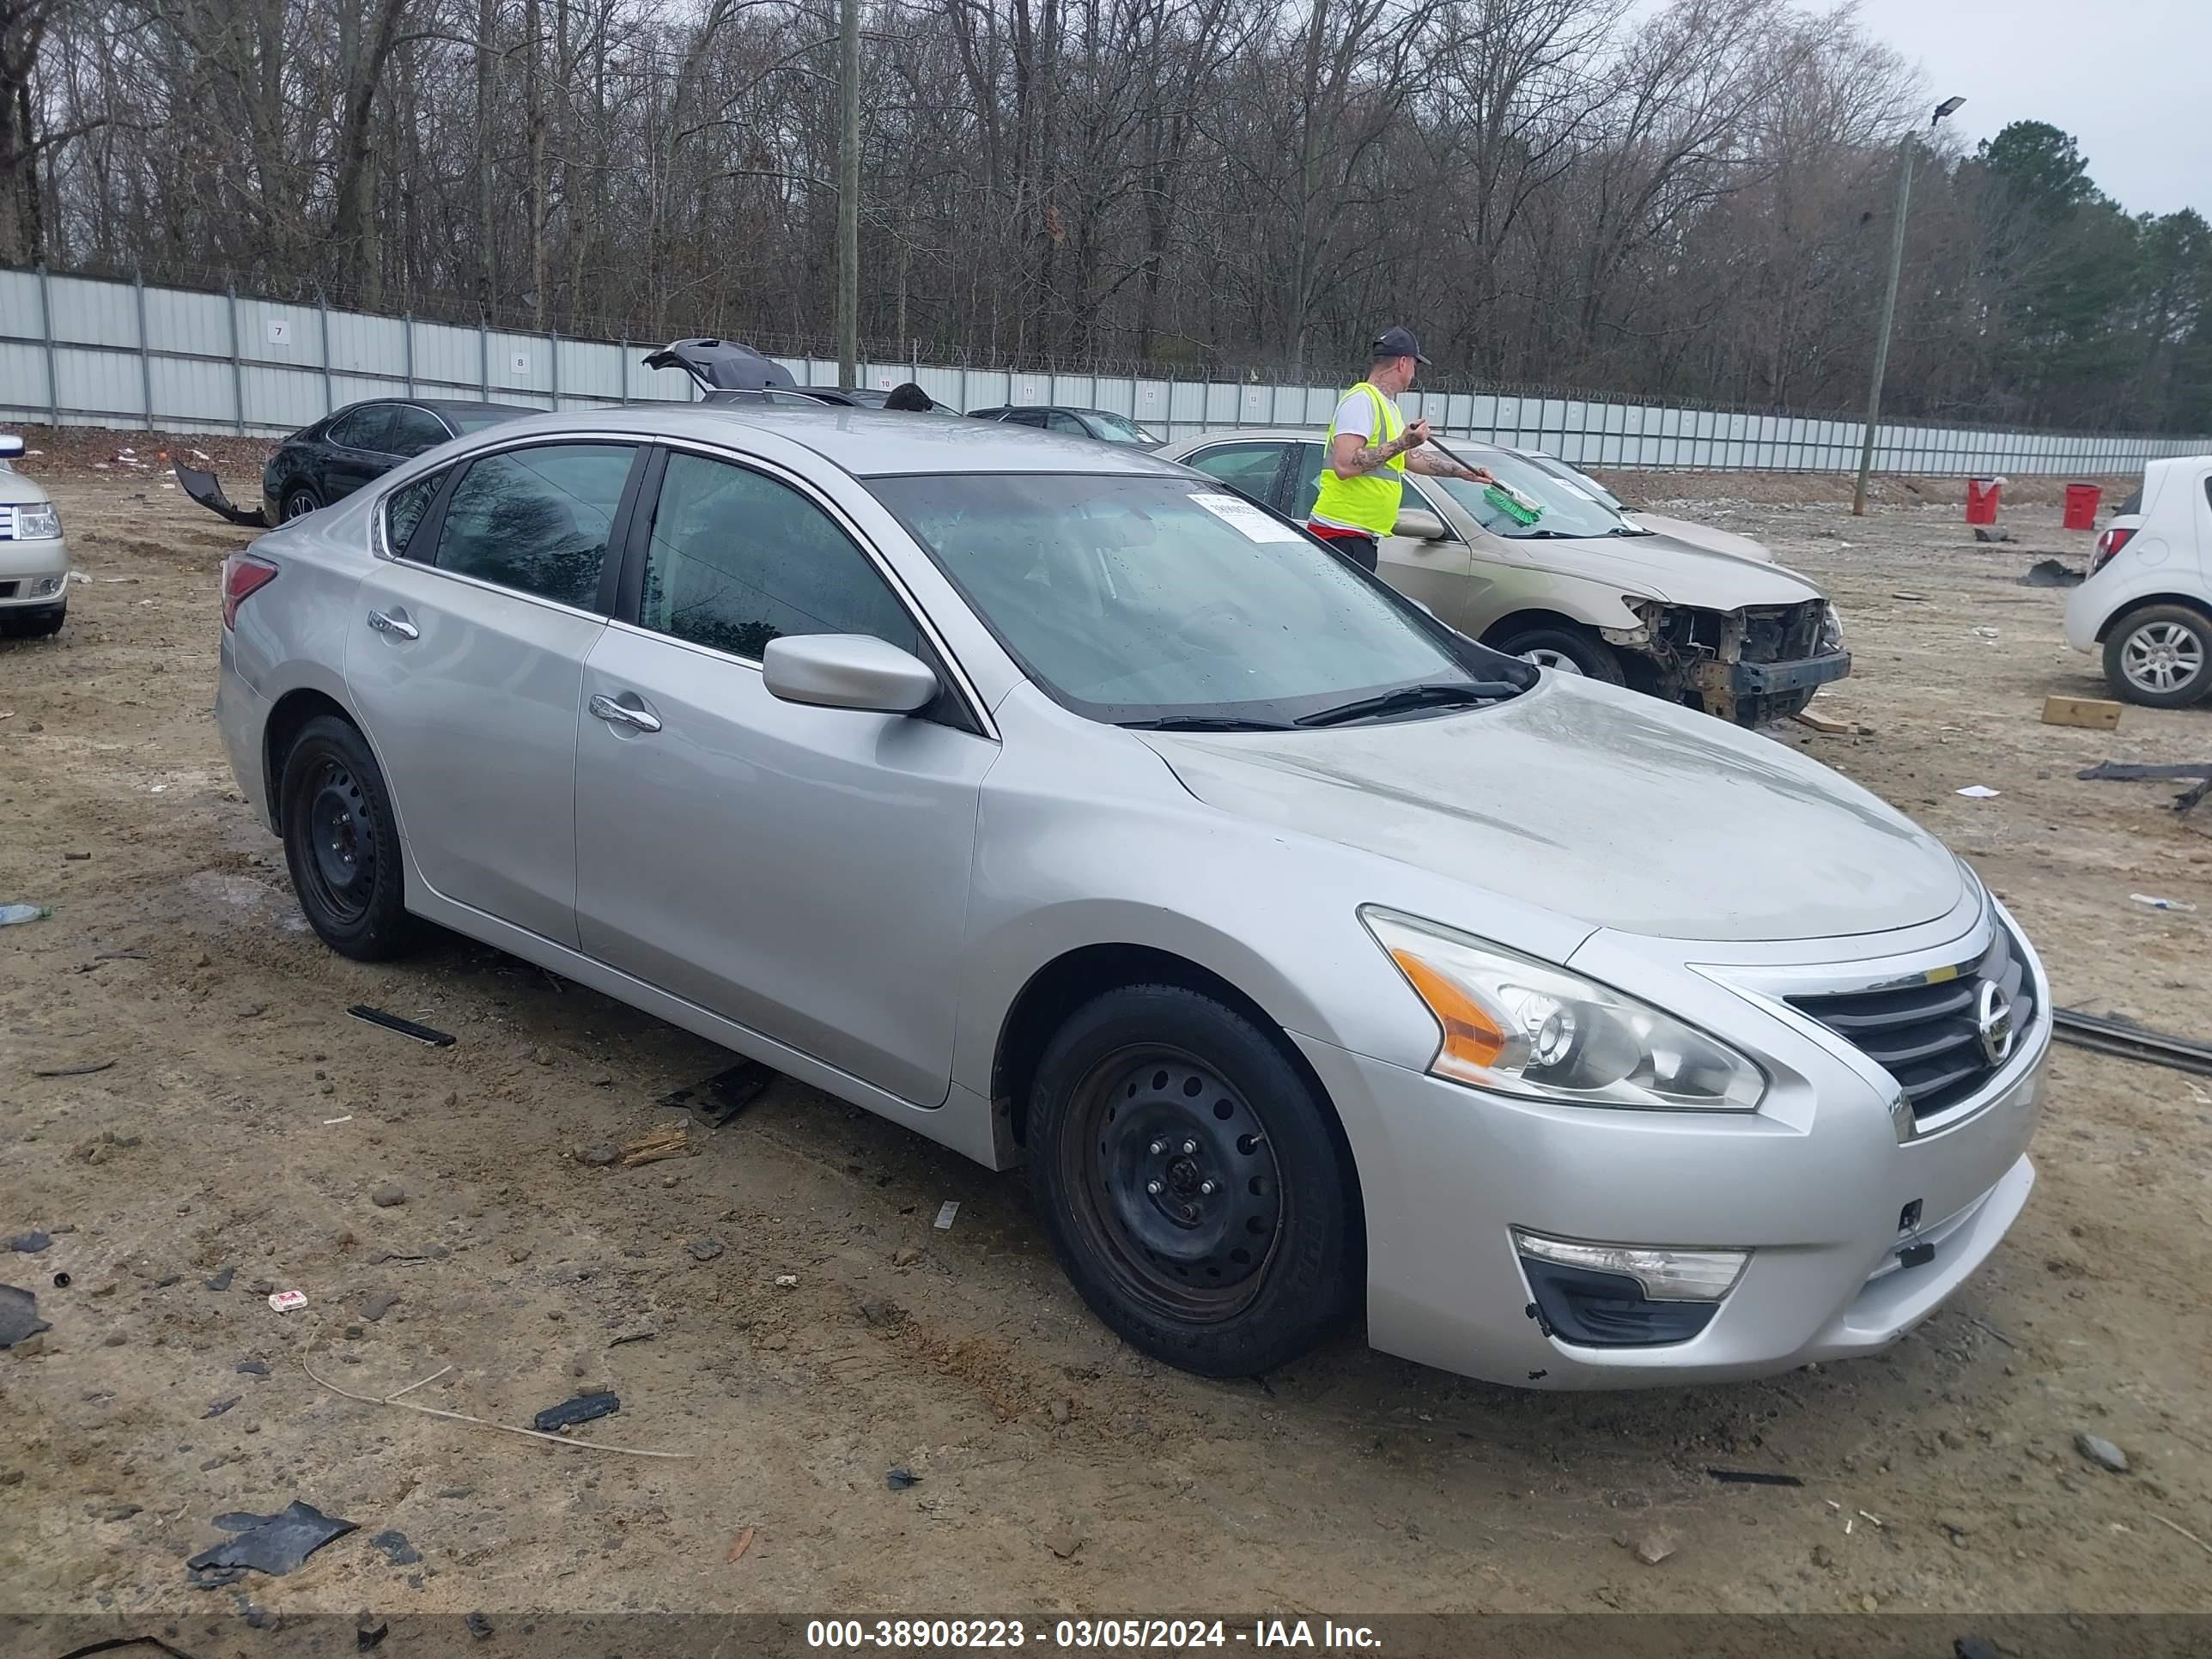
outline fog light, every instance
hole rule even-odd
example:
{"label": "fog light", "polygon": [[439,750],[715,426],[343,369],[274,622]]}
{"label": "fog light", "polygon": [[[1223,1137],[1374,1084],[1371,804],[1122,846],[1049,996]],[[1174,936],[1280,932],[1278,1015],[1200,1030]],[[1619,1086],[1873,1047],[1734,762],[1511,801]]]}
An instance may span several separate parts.
{"label": "fog light", "polygon": [[1686,1341],[1706,1328],[1744,1270],[1750,1251],[1678,1249],[1564,1240],[1514,1229],[1514,1242],[1534,1299],[1529,1309],[1548,1334],[1573,1344],[1592,1346],[1650,1346]]}
{"label": "fog light", "polygon": [[39,579],[31,587],[32,597],[52,596],[61,590],[66,580],[64,576],[56,575]]}

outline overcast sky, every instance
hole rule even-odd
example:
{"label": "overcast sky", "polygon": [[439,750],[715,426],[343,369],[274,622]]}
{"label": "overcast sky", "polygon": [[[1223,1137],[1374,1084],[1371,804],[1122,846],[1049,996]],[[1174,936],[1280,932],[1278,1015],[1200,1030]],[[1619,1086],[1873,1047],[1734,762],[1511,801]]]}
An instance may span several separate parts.
{"label": "overcast sky", "polygon": [[2130,212],[2167,213],[2189,205],[2212,218],[2212,0],[1860,0],[1859,15],[1867,29],[1924,70],[1935,98],[1957,94],[1968,101],[1949,121],[1969,149],[2015,119],[2043,119],[2075,136],[2096,185]]}

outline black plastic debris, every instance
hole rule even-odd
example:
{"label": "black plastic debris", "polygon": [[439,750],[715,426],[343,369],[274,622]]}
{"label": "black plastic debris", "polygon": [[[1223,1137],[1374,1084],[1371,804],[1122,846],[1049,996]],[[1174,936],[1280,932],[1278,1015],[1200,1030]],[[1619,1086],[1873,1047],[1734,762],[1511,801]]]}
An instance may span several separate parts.
{"label": "black plastic debris", "polygon": [[488,1639],[493,1633],[493,1627],[487,1617],[480,1612],[472,1612],[465,1615],[465,1623],[471,1636],[479,1641]]}
{"label": "black plastic debris", "polygon": [[690,1110],[710,1127],[723,1127],[762,1093],[777,1073],[758,1061],[744,1060],[698,1083],[677,1089],[660,1097],[657,1103],[663,1108]]}
{"label": "black plastic debris", "polygon": [[96,1074],[113,1067],[117,1062],[112,1059],[33,1069],[31,1074],[36,1078],[58,1079]]}
{"label": "black plastic debris", "polygon": [[1709,1467],[1705,1472],[1716,1480],[1728,1484],[1747,1484],[1777,1486],[1802,1487],[1804,1483],[1799,1477],[1784,1474],[1759,1471],[1732,1470]]}
{"label": "black plastic debris", "polygon": [[12,1237],[9,1241],[9,1249],[16,1252],[28,1254],[41,1253],[50,1247],[52,1239],[49,1234],[42,1231],[33,1230]]}
{"label": "black plastic debris", "polygon": [[2001,1659],[2001,1652],[1993,1643],[1978,1634],[1970,1633],[1955,1638],[1954,1644],[1954,1659]]}
{"label": "black plastic debris", "polygon": [[215,1526],[237,1534],[190,1558],[186,1564],[199,1588],[212,1588],[206,1577],[227,1572],[230,1577],[216,1579],[216,1583],[234,1582],[239,1574],[249,1569],[277,1577],[292,1571],[324,1545],[357,1528],[357,1523],[325,1515],[313,1505],[296,1498],[283,1510],[270,1515],[230,1511],[213,1518]]}
{"label": "black plastic debris", "polygon": [[365,1610],[357,1614],[356,1630],[356,1651],[364,1652],[372,1650],[380,1645],[389,1634],[388,1621]]}
{"label": "black plastic debris", "polygon": [[595,1419],[619,1411],[619,1397],[610,1391],[579,1395],[536,1413],[532,1425],[541,1432],[553,1432],[571,1425]]}
{"label": "black plastic debris", "polygon": [[2020,580],[2020,585],[2039,587],[2062,588],[2079,586],[2087,580],[2087,574],[2054,559],[2044,559],[2032,566]]}
{"label": "black plastic debris", "polygon": [[235,1265],[225,1267],[203,1282],[206,1288],[212,1291],[224,1291],[229,1289],[236,1271]]}
{"label": "black plastic debris", "polygon": [[212,1402],[204,1414],[204,1418],[211,1419],[218,1417],[227,1413],[240,1402],[240,1396],[233,1396]]}
{"label": "black plastic debris", "polygon": [[350,1016],[394,1031],[431,1046],[442,1047],[453,1045],[456,1040],[453,1036],[399,1017],[368,1005],[353,1005],[347,1011]]}
{"label": "black plastic debris", "polygon": [[372,1547],[384,1552],[389,1564],[395,1566],[404,1566],[419,1562],[422,1558],[404,1534],[397,1529],[386,1529],[372,1536],[369,1541]]}
{"label": "black plastic debris", "polygon": [[903,1491],[920,1482],[923,1478],[903,1467],[896,1467],[888,1471],[885,1477],[886,1487],[893,1491]]}
{"label": "black plastic debris", "polygon": [[34,1293],[13,1286],[0,1284],[0,1349],[6,1349],[52,1328],[49,1322],[38,1318]]}

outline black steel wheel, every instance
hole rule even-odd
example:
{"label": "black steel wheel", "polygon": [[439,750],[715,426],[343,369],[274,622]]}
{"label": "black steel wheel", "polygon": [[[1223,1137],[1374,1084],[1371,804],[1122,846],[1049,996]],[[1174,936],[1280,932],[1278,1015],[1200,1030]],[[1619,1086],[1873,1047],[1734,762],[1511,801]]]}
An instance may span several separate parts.
{"label": "black steel wheel", "polygon": [[404,908],[398,826],[383,780],[363,737],[349,722],[325,714],[307,723],[284,760],[280,797],[286,860],[303,914],[319,937],[335,951],[358,960],[380,960],[401,954],[416,942],[421,927]]}
{"label": "black steel wheel", "polygon": [[1180,987],[1152,985],[1111,991],[1077,1011],[1050,1042],[1039,1067],[1028,1124],[1032,1183],[1069,1277],[1101,1318],[1135,1346],[1172,1364],[1209,1376],[1250,1375],[1274,1368],[1308,1349],[1357,1304],[1361,1249],[1356,1193],[1334,1120],[1277,1038],[1223,1003]]}

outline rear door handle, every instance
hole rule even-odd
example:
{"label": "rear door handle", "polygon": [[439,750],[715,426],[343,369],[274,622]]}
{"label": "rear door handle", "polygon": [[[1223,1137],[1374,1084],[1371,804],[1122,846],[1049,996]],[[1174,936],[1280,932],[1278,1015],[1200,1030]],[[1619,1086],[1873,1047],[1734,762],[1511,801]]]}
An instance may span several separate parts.
{"label": "rear door handle", "polygon": [[633,698],[632,702],[623,702],[603,694],[594,694],[589,698],[588,708],[592,715],[611,725],[625,726],[643,732],[659,732],[662,728],[662,722],[658,716],[635,699],[635,694],[624,693],[624,696]]}
{"label": "rear door handle", "polygon": [[368,625],[374,630],[404,640],[413,641],[420,638],[419,630],[403,613],[392,614],[374,610],[368,616]]}

